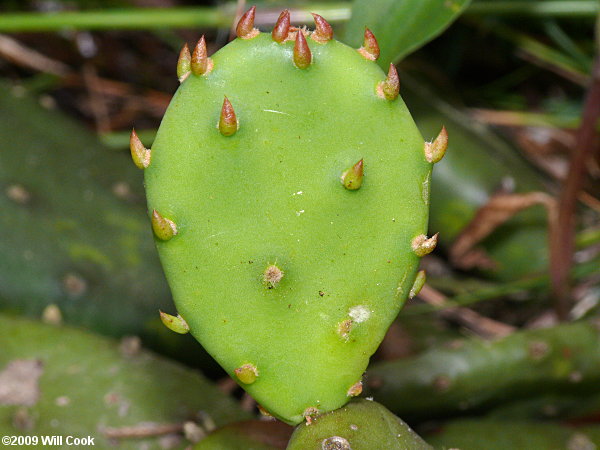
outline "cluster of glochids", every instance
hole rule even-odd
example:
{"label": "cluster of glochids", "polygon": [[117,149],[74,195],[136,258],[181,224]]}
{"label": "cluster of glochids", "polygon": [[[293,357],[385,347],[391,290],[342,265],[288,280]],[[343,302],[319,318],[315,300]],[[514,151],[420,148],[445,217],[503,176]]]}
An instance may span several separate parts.
{"label": "cluster of glochids", "polygon": [[[274,41],[280,43],[294,40],[293,57],[291,63],[301,70],[309,67],[313,61],[307,38],[324,45],[334,37],[331,25],[321,16],[313,14],[316,27],[312,33],[306,29],[290,26],[290,11],[286,10],[281,13],[271,34]],[[214,62],[208,55],[205,38],[202,36],[191,53],[187,44],[181,50],[177,65],[177,76],[182,84],[190,75],[199,76],[206,76],[213,70]],[[225,96],[217,127],[222,136],[231,136],[239,130],[239,122],[231,102]],[[398,73],[394,65],[390,64],[387,78],[376,85],[376,94],[384,100],[393,101],[398,97],[400,84]],[[448,136],[444,126],[438,136],[431,142],[425,142],[423,151],[427,162],[435,163],[443,159],[448,143]],[[151,215],[152,230],[160,241],[167,241],[178,233],[177,225],[171,220],[164,217],[154,209]],[[151,163],[151,149],[145,148],[133,129],[130,140],[130,148],[133,161],[141,169],[147,168]],[[363,182],[363,161],[362,159],[341,173],[341,182],[347,190],[359,190]],[[256,9],[253,5],[241,18],[236,28],[237,37],[246,40],[259,36],[259,30],[254,27],[255,13]],[[363,45],[357,50],[365,59],[375,61],[379,56],[380,50],[376,39],[372,32],[365,28]],[[414,238],[411,245],[413,251],[419,258],[433,251],[437,243],[437,234],[429,238],[423,234]],[[170,329],[180,334],[188,333],[191,329],[181,316],[174,316],[160,311],[161,320]],[[263,281],[267,288],[274,289],[285,274],[277,265],[271,264],[263,272]],[[237,377],[243,384],[252,384],[259,375],[258,369],[252,364],[246,364],[234,370]],[[413,298],[425,283],[425,271],[419,271],[408,297]],[[343,339],[348,336],[352,324],[350,320],[339,323],[338,333]],[[363,384],[359,381],[349,389],[348,396],[360,395]],[[312,414],[305,414],[308,421]]]}

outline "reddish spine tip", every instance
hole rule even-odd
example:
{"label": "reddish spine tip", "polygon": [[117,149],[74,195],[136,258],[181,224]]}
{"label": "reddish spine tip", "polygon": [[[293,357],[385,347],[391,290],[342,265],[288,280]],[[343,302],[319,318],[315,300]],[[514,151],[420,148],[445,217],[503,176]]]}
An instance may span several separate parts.
{"label": "reddish spine tip", "polygon": [[209,59],[208,57],[206,43],[204,34],[200,39],[195,47],[191,57],[191,70],[193,74],[197,75],[201,75],[205,74],[209,72]]}
{"label": "reddish spine tip", "polygon": [[257,34],[257,30],[254,27],[255,15],[256,7],[252,6],[240,19],[237,25],[236,29],[236,33],[239,38],[245,39],[249,39],[253,37]]}
{"label": "reddish spine tip", "polygon": [[189,74],[191,70],[191,56],[189,48],[186,42],[181,50],[179,56],[177,64],[177,75],[180,82],[182,82],[186,79]]}
{"label": "reddish spine tip", "polygon": [[373,33],[367,28],[365,28],[363,46],[358,51],[366,58],[374,61],[378,59],[380,55],[380,51],[378,43]]}
{"label": "reddish spine tip", "polygon": [[312,55],[309,47],[305,37],[302,30],[298,30],[296,37],[293,53],[293,59],[294,63],[298,68],[303,69],[307,68],[311,63],[312,59]]}
{"label": "reddish spine tip", "polygon": [[236,115],[233,107],[226,96],[223,103],[220,117],[218,126],[219,130],[223,136],[230,136],[236,133],[238,129],[238,124]]}
{"label": "reddish spine tip", "polygon": [[311,13],[314,19],[316,26],[316,28],[312,35],[312,39],[318,42],[323,43],[327,42],[333,38],[333,30],[330,24],[321,16],[315,13]]}
{"label": "reddish spine tip", "polygon": [[398,97],[399,93],[400,86],[400,82],[397,70],[394,64],[390,63],[388,74],[386,79],[381,85],[381,91],[384,98],[390,101],[394,100]]}
{"label": "reddish spine tip", "polygon": [[290,27],[290,15],[289,10],[285,9],[280,15],[278,19],[272,32],[272,36],[273,40],[279,43],[283,42],[288,38]]}

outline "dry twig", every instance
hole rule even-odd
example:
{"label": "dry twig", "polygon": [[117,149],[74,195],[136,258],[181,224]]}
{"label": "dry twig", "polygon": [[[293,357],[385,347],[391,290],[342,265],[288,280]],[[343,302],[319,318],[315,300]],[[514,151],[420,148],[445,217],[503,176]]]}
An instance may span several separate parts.
{"label": "dry twig", "polygon": [[[490,339],[500,338],[512,334],[516,329],[509,325],[487,318],[468,308],[462,307],[448,307],[440,310],[440,315],[447,319],[458,323],[482,337]],[[443,294],[430,286],[425,284],[418,295],[422,300],[431,305],[441,308],[447,305],[447,297]]]}
{"label": "dry twig", "polygon": [[111,427],[104,428],[102,431],[105,436],[110,439],[142,438],[151,437],[183,432],[184,423],[163,424],[155,423],[142,423],[138,425],[115,428]]}
{"label": "dry twig", "polygon": [[1,56],[20,66],[46,73],[61,76],[65,76],[71,72],[70,68],[62,62],[52,59],[32,49],[25,46],[16,40],[6,35],[0,35],[0,56]]}

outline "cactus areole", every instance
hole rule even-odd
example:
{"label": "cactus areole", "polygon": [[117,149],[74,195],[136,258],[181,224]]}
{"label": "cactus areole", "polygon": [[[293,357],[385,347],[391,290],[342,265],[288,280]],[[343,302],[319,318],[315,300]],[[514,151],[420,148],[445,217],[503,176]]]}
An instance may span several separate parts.
{"label": "cactus areole", "polygon": [[413,241],[427,232],[430,175],[432,166],[425,153],[426,146],[401,97],[395,67],[386,75],[374,61],[380,50],[372,33],[366,30],[365,43],[358,51],[331,38],[331,26],[317,14],[315,32],[289,26],[289,13],[283,12],[272,33],[260,32],[253,27],[254,7],[243,16],[237,28],[238,37],[209,58],[203,38],[191,53],[183,49],[177,71],[181,83],[167,111],[150,151],[132,136],[132,156],[144,170],[148,204],[160,257],[180,316],[196,339],[270,414],[293,425],[320,413],[339,408],[347,402],[387,330],[412,288],[422,252],[415,252]]}

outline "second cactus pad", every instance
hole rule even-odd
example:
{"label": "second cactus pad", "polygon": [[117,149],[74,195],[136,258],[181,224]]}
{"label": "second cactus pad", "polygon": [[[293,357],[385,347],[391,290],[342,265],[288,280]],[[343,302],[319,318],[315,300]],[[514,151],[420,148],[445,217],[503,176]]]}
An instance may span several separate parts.
{"label": "second cactus pad", "polygon": [[[393,66],[387,78],[375,62],[378,46],[368,29],[364,45],[358,51],[332,39],[328,24],[318,16],[316,32],[292,28],[284,11],[272,34],[252,29],[253,8],[239,23],[238,38],[209,58],[203,38],[190,56],[187,47],[182,51],[177,71],[182,82],[165,115],[151,150],[145,149],[133,134],[132,151],[136,164],[145,169],[146,189],[158,250],[180,317],[168,316],[172,327],[183,333],[188,329],[227,371],[271,414],[293,425],[316,414],[338,408],[361,391],[361,375],[412,288],[421,256],[434,248],[435,238],[426,239],[431,158],[424,149],[424,142],[398,92],[398,80]],[[437,148],[435,144],[425,144],[430,153]]]}

